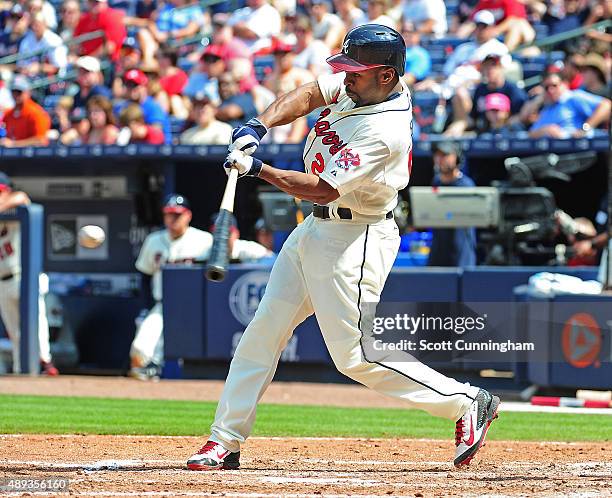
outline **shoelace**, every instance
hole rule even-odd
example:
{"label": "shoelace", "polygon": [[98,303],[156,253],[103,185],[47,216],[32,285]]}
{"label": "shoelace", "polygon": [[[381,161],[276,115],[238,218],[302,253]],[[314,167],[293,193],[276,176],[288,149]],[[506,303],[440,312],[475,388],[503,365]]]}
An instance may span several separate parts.
{"label": "shoelace", "polygon": [[198,454],[204,454],[210,450],[214,449],[214,448],[217,444],[217,443],[212,441],[208,441],[197,453]]}
{"label": "shoelace", "polygon": [[460,445],[464,435],[464,432],[463,417],[456,422],[455,441],[455,445],[458,446]]}

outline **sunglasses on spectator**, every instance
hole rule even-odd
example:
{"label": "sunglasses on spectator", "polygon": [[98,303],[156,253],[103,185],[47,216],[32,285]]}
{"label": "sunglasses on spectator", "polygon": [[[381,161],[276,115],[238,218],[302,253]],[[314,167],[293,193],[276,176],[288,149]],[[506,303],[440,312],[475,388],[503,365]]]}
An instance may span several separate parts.
{"label": "sunglasses on spectator", "polygon": [[556,88],[560,86],[560,84],[558,83],[550,83],[545,85],[544,86],[545,90],[549,90],[551,88]]}
{"label": "sunglasses on spectator", "polygon": [[22,90],[18,89],[12,89],[11,92],[13,94],[21,95],[23,92]]}
{"label": "sunglasses on spectator", "polygon": [[206,55],[201,59],[205,62],[210,63],[214,63],[222,59],[213,55]]}
{"label": "sunglasses on spectator", "polygon": [[131,81],[127,81],[126,83],[125,81],[125,87],[128,89],[133,89],[138,87],[139,85],[136,83]]}

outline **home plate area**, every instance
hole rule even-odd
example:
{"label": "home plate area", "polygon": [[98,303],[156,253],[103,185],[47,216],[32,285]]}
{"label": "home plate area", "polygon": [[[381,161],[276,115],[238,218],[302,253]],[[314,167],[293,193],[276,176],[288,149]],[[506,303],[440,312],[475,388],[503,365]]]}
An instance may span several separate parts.
{"label": "home plate area", "polygon": [[[323,438],[252,438],[243,448],[240,471],[191,472],[185,469],[185,461],[203,442],[202,438],[187,437],[66,435],[62,436],[26,435],[0,436],[0,478],[68,478],[70,496],[209,496],[214,495],[259,497],[332,495],[339,496],[419,496],[460,495],[601,496],[612,490],[612,446],[611,442],[589,443],[547,443],[490,441],[466,470],[456,470],[452,465],[453,450],[451,441],[392,439]],[[27,491],[29,496],[58,494]],[[8,493],[19,497],[25,493]]]}

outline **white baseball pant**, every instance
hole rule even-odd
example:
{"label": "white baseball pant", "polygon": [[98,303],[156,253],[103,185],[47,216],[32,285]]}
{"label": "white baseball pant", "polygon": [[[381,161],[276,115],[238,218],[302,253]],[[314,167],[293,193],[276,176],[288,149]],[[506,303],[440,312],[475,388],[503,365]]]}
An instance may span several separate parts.
{"label": "white baseball pant", "polygon": [[163,330],[163,313],[162,303],[157,303],[148,313],[139,326],[131,346],[130,352],[131,364],[132,367],[145,367],[151,363],[161,366],[163,363],[163,349],[164,345]]}
{"label": "white baseball pant", "polygon": [[[0,316],[11,341],[12,345],[13,373],[21,373],[20,356],[20,293],[21,277],[17,274],[12,279],[4,281],[0,281]],[[38,304],[39,316],[38,332],[39,340],[39,352],[41,361],[51,362],[49,339],[49,328],[46,313],[46,308],[44,300],[44,296],[48,291],[48,278],[46,274],[41,274],[39,278],[39,300]]]}
{"label": "white baseball pant", "polygon": [[416,360],[398,363],[370,362],[362,355],[361,308],[362,303],[378,303],[382,289],[396,257],[400,239],[396,222],[392,219],[368,225],[349,221],[316,219],[311,215],[293,231],[285,243],[274,265],[265,293],[254,317],[243,335],[234,355],[212,427],[210,438],[235,453],[250,434],[255,420],[256,405],[273,378],[281,352],[287,344],[296,326],[314,312],[327,347],[337,369],[345,375],[383,394],[403,399],[410,407],[422,409],[433,415],[458,420],[469,407],[479,388],[460,383],[437,372]]}

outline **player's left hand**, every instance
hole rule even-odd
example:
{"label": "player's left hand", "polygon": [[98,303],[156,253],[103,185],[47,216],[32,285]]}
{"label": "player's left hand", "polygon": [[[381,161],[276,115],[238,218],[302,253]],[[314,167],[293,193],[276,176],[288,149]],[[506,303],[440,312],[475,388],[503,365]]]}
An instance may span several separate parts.
{"label": "player's left hand", "polygon": [[232,167],[238,168],[239,178],[245,176],[252,176],[257,177],[260,173],[263,165],[262,161],[246,154],[239,150],[234,150],[226,157],[223,167],[224,165],[225,170],[228,175]]}

